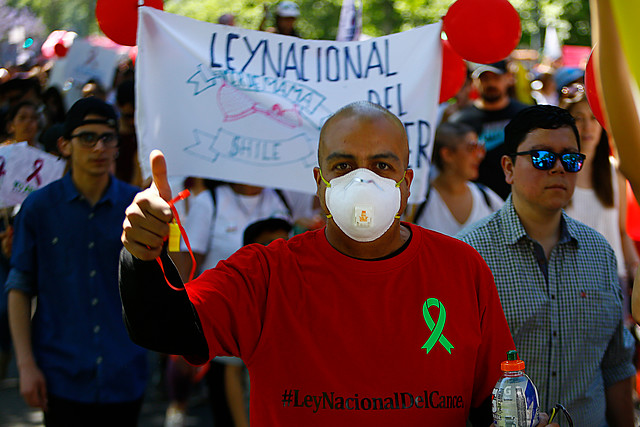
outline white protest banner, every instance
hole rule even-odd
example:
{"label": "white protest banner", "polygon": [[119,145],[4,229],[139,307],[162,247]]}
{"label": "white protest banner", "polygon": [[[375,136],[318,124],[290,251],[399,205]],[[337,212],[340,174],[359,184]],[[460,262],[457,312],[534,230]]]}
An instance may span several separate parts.
{"label": "white protest banner", "polygon": [[123,55],[115,50],[92,44],[88,40],[76,38],[65,57],[57,61],[52,70],[49,84],[63,90],[65,95],[65,103],[68,108],[82,97],[82,88],[87,81],[91,79],[97,80],[104,88],[109,88],[112,83],[118,63]]}
{"label": "white protest banner", "polygon": [[64,171],[66,162],[53,155],[32,147],[25,142],[0,146],[0,208],[17,205],[23,202],[30,193],[61,177]]}
{"label": "white protest banner", "polygon": [[411,194],[418,199],[424,195],[431,154],[441,73],[440,23],[388,36],[357,42],[316,41],[202,22],[143,6],[139,10],[138,41],[139,51],[136,64],[137,104],[136,118],[140,159],[144,175],[150,177],[149,154],[156,147],[165,153],[169,176],[188,175],[314,193],[316,187],[311,169],[317,164],[317,145],[320,128],[330,115],[348,103],[360,100],[370,100],[386,107],[405,123],[411,151],[410,165],[416,172]]}

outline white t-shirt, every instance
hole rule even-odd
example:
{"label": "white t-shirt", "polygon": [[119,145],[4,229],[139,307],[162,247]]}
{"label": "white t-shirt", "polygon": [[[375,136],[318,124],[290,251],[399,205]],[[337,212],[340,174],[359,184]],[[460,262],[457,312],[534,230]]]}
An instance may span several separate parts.
{"label": "white t-shirt", "polygon": [[626,277],[626,269],[619,226],[619,194],[616,168],[612,165],[612,175],[614,202],[614,207],[607,207],[603,206],[593,189],[589,188],[583,188],[576,186],[574,192],[571,202],[565,209],[567,215],[593,228],[605,237],[613,249],[618,263],[618,275],[623,278]]}
{"label": "white t-shirt", "polygon": [[[252,196],[241,195],[233,191],[229,185],[221,185],[216,188],[216,205],[215,209],[211,192],[206,190],[188,199],[189,206],[188,213],[181,215],[181,220],[193,252],[205,254],[205,261],[197,267],[199,272],[212,268],[221,260],[226,259],[243,245],[243,234],[247,226],[259,220],[275,217],[286,219],[290,221],[306,216],[311,216],[312,200],[314,196],[297,193],[283,192],[292,211],[291,214],[279,195],[272,189],[264,189],[260,194]],[[184,240],[181,244],[181,251],[187,251]]]}
{"label": "white t-shirt", "polygon": [[425,228],[440,232],[447,235],[453,236],[466,227],[474,223],[499,209],[505,202],[493,191],[487,187],[483,188],[489,199],[491,206],[488,206],[484,196],[478,186],[470,182],[466,183],[471,192],[472,196],[472,207],[470,215],[464,223],[459,223],[452,214],[445,202],[444,202],[436,188],[432,188],[429,194],[427,204],[416,223]]}

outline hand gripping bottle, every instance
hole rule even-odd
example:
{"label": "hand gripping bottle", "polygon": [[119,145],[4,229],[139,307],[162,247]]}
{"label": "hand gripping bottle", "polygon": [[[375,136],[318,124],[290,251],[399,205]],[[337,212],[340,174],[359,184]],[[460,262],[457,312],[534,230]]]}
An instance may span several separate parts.
{"label": "hand gripping bottle", "polygon": [[538,394],[535,386],[528,376],[524,373],[525,363],[518,358],[517,350],[507,351],[507,360],[501,363],[502,375],[492,392],[492,407],[494,426],[503,427],[530,427],[535,426],[539,423],[538,406]]}

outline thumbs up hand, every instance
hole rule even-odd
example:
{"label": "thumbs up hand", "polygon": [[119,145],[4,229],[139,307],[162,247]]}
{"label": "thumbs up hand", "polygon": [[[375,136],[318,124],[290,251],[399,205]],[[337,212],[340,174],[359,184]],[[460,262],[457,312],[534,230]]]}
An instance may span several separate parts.
{"label": "thumbs up hand", "polygon": [[172,213],[168,203],[171,198],[171,189],[168,182],[165,159],[163,153],[158,150],[153,150],[150,155],[153,182],[150,188],[137,194],[132,203],[126,210],[121,239],[124,246],[135,257],[142,260],[152,260],[160,255],[164,242],[165,237],[169,234],[169,222],[172,218]]}

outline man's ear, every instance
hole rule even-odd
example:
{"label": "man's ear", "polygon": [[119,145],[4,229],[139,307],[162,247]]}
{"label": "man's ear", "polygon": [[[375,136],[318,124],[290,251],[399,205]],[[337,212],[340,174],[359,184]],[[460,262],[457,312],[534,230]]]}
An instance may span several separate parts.
{"label": "man's ear", "polygon": [[59,151],[64,158],[70,158],[72,152],[71,141],[62,137],[60,137],[57,141],[57,146]]}
{"label": "man's ear", "polygon": [[407,186],[407,191],[409,197],[410,195],[410,188],[414,177],[414,173],[413,169],[408,169],[410,168],[406,169],[406,170],[404,178]]}
{"label": "man's ear", "polygon": [[444,146],[446,147],[441,147],[439,153],[441,158],[443,162],[450,162],[454,156],[455,150],[454,148]]}
{"label": "man's ear", "polygon": [[513,184],[514,166],[515,158],[505,155],[501,159],[501,164],[503,171],[505,175],[505,180],[509,185]]}
{"label": "man's ear", "polygon": [[320,168],[318,167],[314,167],[313,169],[314,179],[316,182],[317,189],[316,190],[316,195],[321,199],[323,199],[324,193],[325,192],[321,191],[323,183]]}
{"label": "man's ear", "polygon": [[406,210],[408,205],[408,199],[410,196],[410,188],[412,181],[414,177],[414,171],[411,169],[406,169],[404,177],[404,181],[401,185],[401,187],[406,185],[406,199],[404,196],[405,192],[401,190],[401,204],[399,213],[403,214]]}
{"label": "man's ear", "polygon": [[330,213],[326,207],[325,196],[325,191],[323,191],[323,185],[325,185],[322,179],[320,167],[314,167],[313,172],[317,187],[316,193],[317,199],[321,210],[326,214]]}

